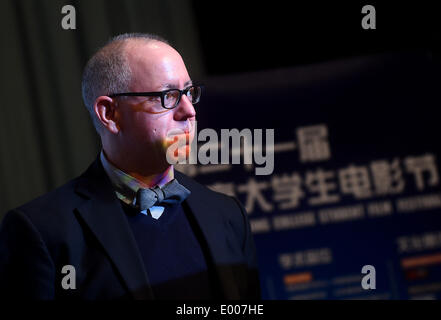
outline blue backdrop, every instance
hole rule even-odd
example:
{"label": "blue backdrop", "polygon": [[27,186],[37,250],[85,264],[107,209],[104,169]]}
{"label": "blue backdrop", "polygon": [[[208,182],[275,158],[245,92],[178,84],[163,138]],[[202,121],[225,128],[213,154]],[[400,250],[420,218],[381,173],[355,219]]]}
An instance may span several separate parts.
{"label": "blue backdrop", "polygon": [[[440,107],[440,66],[430,56],[420,52],[397,52],[285,69],[223,77],[207,80],[198,111],[198,130],[205,128],[224,129],[275,129],[275,166],[272,175],[255,175],[254,165],[185,165],[178,168],[212,188],[238,197],[247,208],[257,248],[263,297],[267,299],[421,299],[441,298],[441,216],[439,120],[437,111]],[[365,290],[362,286],[362,269],[366,264],[375,267],[375,289]]]}

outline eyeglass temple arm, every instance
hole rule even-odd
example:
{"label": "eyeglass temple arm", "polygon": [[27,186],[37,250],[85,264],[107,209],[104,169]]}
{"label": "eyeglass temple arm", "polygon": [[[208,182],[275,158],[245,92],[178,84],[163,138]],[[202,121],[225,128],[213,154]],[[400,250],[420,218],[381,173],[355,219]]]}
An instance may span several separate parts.
{"label": "eyeglass temple arm", "polygon": [[108,95],[109,97],[126,96],[158,96],[162,95],[162,92],[129,92],[125,93],[119,93]]}

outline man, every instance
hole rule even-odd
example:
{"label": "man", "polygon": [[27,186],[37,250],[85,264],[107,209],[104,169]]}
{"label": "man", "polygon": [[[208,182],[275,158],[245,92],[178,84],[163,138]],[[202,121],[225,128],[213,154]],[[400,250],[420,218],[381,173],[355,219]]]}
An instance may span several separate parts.
{"label": "man", "polygon": [[86,65],[83,76],[83,98],[102,142],[102,149],[96,160],[83,174],[57,189],[7,213],[0,228],[0,297],[25,297],[41,299],[66,298],[101,299],[260,299],[260,292],[255,249],[245,209],[236,199],[210,190],[174,169],[167,159],[167,151],[177,134],[184,134],[187,142],[174,156],[187,156],[194,135],[195,105],[200,97],[201,89],[192,83],[181,56],[164,39],[149,34],[125,34],[114,38],[94,55]]}

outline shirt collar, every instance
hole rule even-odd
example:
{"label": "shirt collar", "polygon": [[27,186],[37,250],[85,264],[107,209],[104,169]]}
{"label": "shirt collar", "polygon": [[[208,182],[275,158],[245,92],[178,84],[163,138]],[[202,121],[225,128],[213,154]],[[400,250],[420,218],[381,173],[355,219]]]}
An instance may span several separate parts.
{"label": "shirt collar", "polygon": [[[122,171],[109,162],[104,153],[101,149],[100,157],[103,167],[109,178],[115,190],[117,197],[124,202],[128,204],[133,205],[136,194],[139,188],[146,188],[140,181],[128,174]],[[170,172],[171,178],[173,178],[173,167]],[[167,180],[165,176],[163,179]],[[162,183],[160,181],[159,185]]]}

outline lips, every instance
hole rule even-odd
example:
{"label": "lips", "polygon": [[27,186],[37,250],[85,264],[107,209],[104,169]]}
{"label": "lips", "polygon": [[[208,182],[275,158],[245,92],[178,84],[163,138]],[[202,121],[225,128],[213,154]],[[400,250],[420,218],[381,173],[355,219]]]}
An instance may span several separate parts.
{"label": "lips", "polygon": [[174,128],[176,129],[172,129],[167,132],[167,137],[170,137],[183,134],[188,134],[190,133],[190,129],[186,128],[184,129]]}

